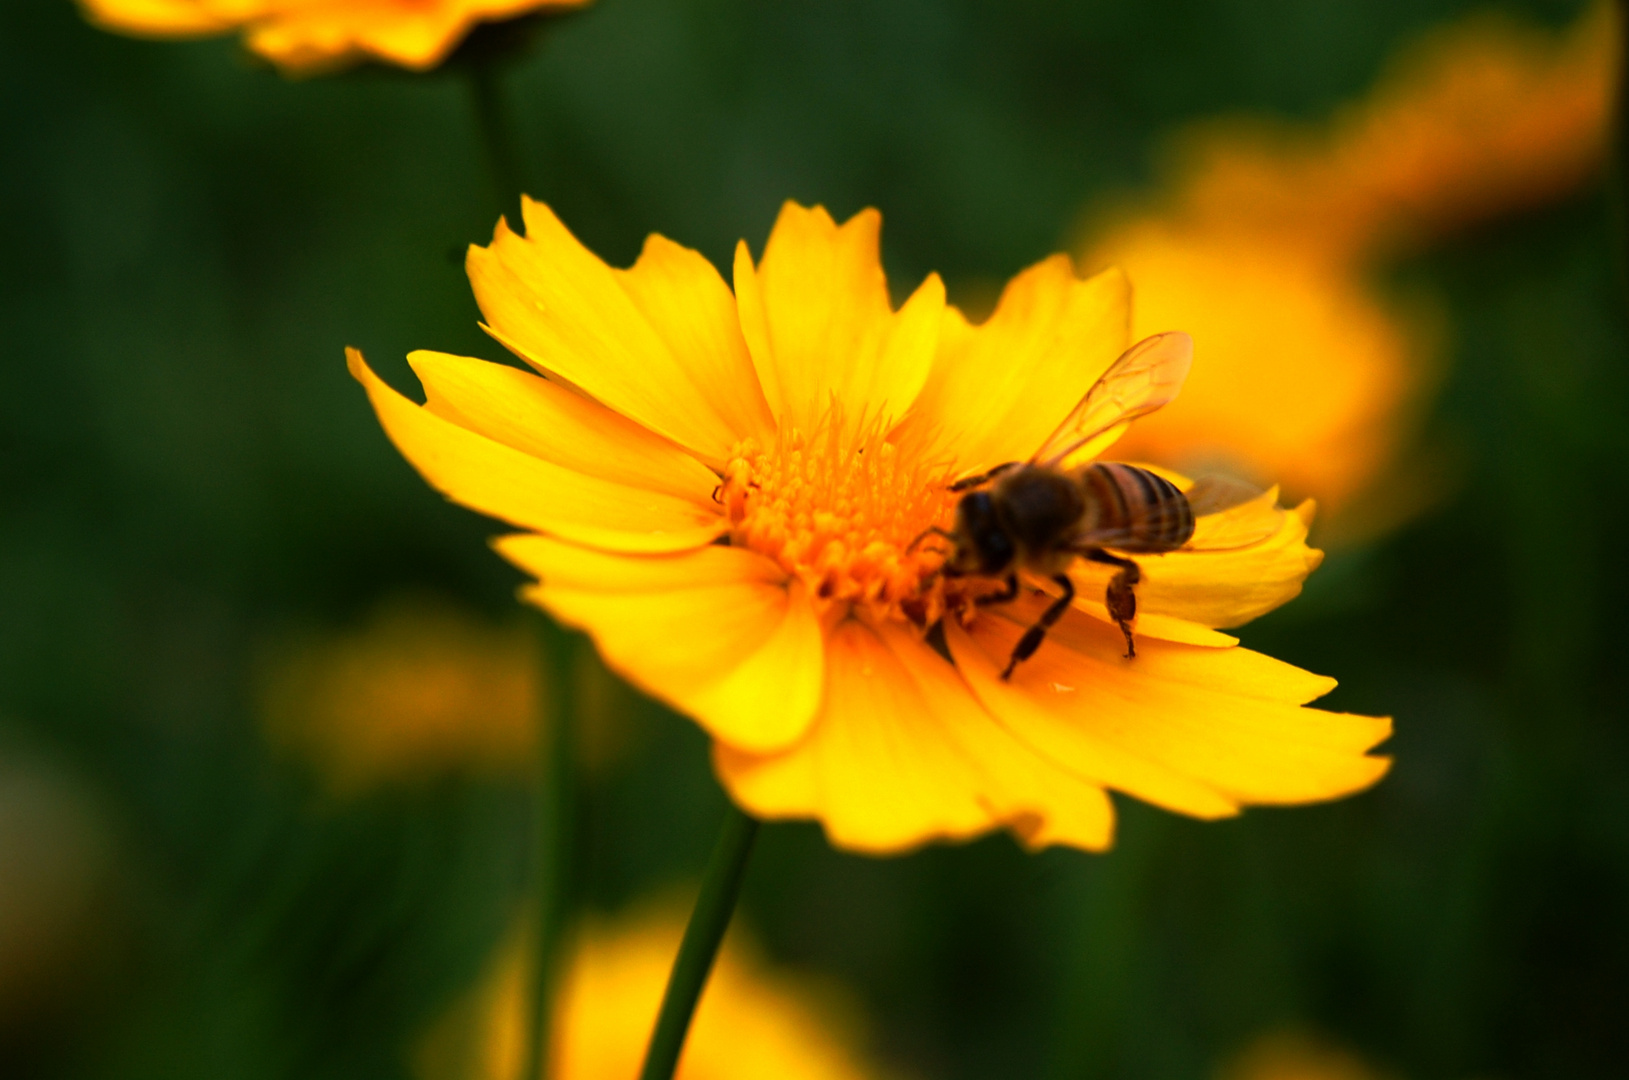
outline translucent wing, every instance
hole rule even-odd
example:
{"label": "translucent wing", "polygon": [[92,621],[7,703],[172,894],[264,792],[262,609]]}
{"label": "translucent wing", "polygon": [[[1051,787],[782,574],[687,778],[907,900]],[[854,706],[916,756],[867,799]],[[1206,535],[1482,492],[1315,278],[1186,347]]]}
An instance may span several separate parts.
{"label": "translucent wing", "polygon": [[1195,519],[1195,532],[1183,550],[1218,551],[1239,549],[1263,541],[1281,529],[1286,510],[1278,505],[1276,489],[1265,490],[1236,479],[1220,476],[1207,476],[1197,480],[1185,494]]}
{"label": "translucent wing", "polygon": [[[1194,482],[1185,495],[1194,520],[1194,533],[1176,551],[1224,551],[1241,549],[1268,539],[1281,529],[1287,511],[1278,505],[1276,489],[1266,490],[1229,477],[1207,476]],[[1174,550],[1138,526],[1118,525],[1093,529],[1076,536],[1075,544],[1080,547],[1100,547],[1131,554],[1151,554]]]}
{"label": "translucent wing", "polygon": [[1123,353],[1093,386],[1032,458],[1033,463],[1054,469],[1092,440],[1141,416],[1153,412],[1176,397],[1188,373],[1192,358],[1192,340],[1186,333],[1170,332],[1146,338]]}

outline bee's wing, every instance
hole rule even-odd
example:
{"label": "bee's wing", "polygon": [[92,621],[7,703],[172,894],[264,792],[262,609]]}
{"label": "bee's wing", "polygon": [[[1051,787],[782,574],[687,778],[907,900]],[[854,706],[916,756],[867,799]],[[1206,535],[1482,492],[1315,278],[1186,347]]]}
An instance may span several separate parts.
{"label": "bee's wing", "polygon": [[1159,408],[1176,397],[1188,373],[1192,358],[1192,339],[1183,332],[1165,332],[1145,339],[1125,351],[1092,387],[1031,459],[1042,467],[1055,468],[1093,440]]}
{"label": "bee's wing", "polygon": [[[1195,521],[1194,534],[1177,551],[1229,551],[1251,546],[1273,536],[1282,526],[1286,511],[1277,504],[1277,490],[1266,490],[1230,477],[1208,476],[1196,481],[1185,494]],[[1080,534],[1073,541],[1077,548],[1105,548],[1130,554],[1154,554],[1173,550],[1165,547],[1151,546],[1147,537],[1125,526],[1089,530]]]}
{"label": "bee's wing", "polygon": [[1280,529],[1287,511],[1278,505],[1276,490],[1265,490],[1237,479],[1221,476],[1207,476],[1196,480],[1186,494],[1195,522],[1195,532],[1183,550],[1222,551],[1247,547],[1270,537]]}

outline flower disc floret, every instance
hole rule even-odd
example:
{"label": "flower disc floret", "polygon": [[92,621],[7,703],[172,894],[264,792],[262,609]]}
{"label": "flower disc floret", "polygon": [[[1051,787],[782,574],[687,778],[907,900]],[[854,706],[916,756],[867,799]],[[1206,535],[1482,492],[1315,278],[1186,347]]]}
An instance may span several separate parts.
{"label": "flower disc floret", "polygon": [[768,556],[789,575],[802,581],[819,606],[858,605],[872,618],[906,619],[925,629],[944,609],[944,579],[937,573],[944,557],[937,547],[912,543],[946,517],[954,498],[947,490],[944,467],[919,462],[883,437],[880,424],[853,433],[838,420],[825,422],[810,436],[785,428],[770,447],[760,447],[754,439],[743,440],[728,463],[720,498],[730,523],[730,542]]}

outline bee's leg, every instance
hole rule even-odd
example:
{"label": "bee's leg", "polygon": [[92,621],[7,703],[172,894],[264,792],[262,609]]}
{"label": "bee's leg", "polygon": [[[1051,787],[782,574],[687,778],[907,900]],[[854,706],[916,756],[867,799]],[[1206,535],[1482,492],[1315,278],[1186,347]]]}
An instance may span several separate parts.
{"label": "bee's leg", "polygon": [[1056,574],[1051,578],[1062,589],[1062,595],[1044,611],[1037,623],[1028,628],[1013,650],[1006,668],[1001,675],[1002,680],[1008,680],[1017,664],[1033,655],[1043,640],[1048,629],[1057,622],[1072,602],[1075,591],[1071,581],[1065,574]]}
{"label": "bee's leg", "polygon": [[1134,588],[1140,581],[1140,568],[1134,561],[1110,554],[1100,549],[1092,549],[1082,553],[1089,560],[1117,567],[1119,571],[1111,577],[1105,592],[1105,604],[1109,614],[1115,621],[1121,630],[1127,645],[1126,659],[1134,658],[1136,654],[1131,624],[1136,614],[1136,600]]}
{"label": "bee's leg", "polygon": [[964,478],[950,485],[948,490],[952,492],[961,492],[981,485],[1018,466],[1020,462],[1006,462],[991,469],[984,473]]}
{"label": "bee's leg", "polygon": [[1019,587],[1016,573],[1009,573],[1005,579],[1003,592],[981,596],[975,599],[974,604],[978,606],[1010,602],[1017,597]]}

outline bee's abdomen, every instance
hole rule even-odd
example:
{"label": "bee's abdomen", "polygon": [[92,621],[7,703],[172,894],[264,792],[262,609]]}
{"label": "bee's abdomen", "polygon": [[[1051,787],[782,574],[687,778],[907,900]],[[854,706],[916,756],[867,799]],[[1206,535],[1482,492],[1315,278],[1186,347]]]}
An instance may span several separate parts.
{"label": "bee's abdomen", "polygon": [[1187,542],[1194,533],[1194,519],[1188,500],[1175,485],[1151,471],[1126,464],[1101,462],[1089,465],[1082,473],[1082,482],[1095,514],[1089,526],[1091,535],[1103,537],[1103,545],[1130,552],[1153,553],[1174,550]]}

